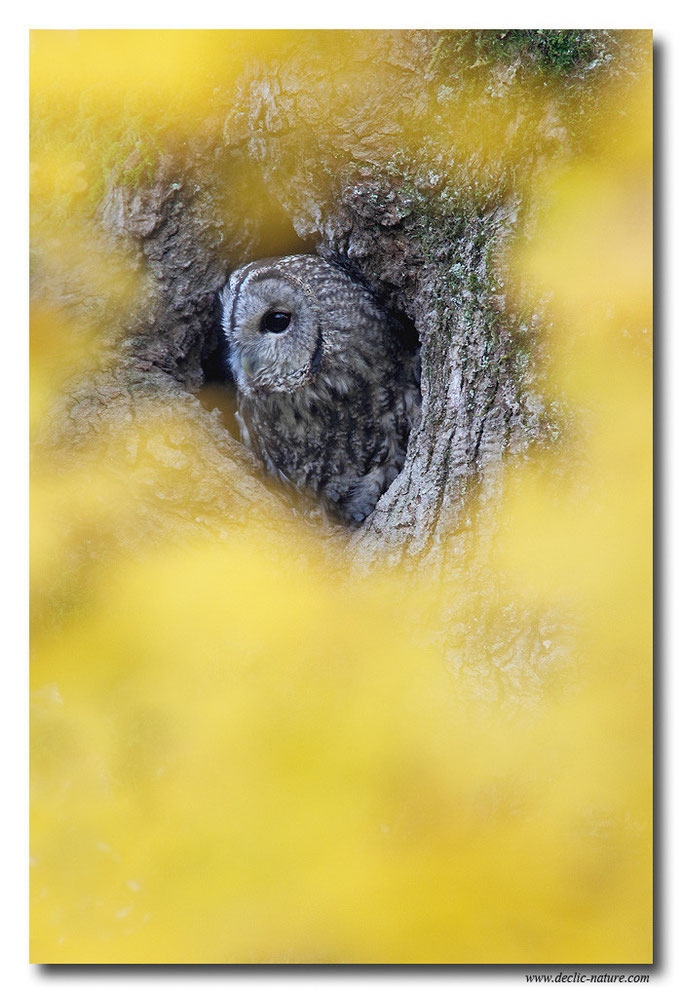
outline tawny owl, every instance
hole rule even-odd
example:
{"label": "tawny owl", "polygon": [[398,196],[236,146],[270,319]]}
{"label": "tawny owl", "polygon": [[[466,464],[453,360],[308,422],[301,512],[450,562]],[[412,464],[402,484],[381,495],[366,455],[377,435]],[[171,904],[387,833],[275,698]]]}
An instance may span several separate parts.
{"label": "tawny owl", "polygon": [[221,295],[229,365],[237,386],[239,419],[243,439],[272,475],[315,497],[347,523],[362,522],[403,467],[409,434],[420,411],[419,356],[398,332],[398,326],[369,291],[349,277],[341,268],[310,254],[255,261],[234,271]]}

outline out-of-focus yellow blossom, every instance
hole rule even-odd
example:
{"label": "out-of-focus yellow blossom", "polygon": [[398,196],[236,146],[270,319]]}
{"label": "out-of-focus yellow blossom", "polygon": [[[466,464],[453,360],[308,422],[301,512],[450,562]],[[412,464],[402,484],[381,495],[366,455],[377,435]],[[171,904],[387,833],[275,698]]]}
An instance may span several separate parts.
{"label": "out-of-focus yellow blossom", "polygon": [[290,567],[291,549],[247,533],[228,543],[206,543],[129,563],[102,581],[88,609],[33,661],[33,958],[65,961],[612,961],[647,958],[649,861],[647,758],[650,739],[640,659],[625,658],[618,672],[586,659],[593,686],[568,700],[557,698],[531,716],[505,720],[461,701],[437,651],[425,647],[413,619],[416,606],[399,579],[371,578],[348,585],[333,578],[311,558],[305,570]]}
{"label": "out-of-focus yellow blossom", "polygon": [[[575,473],[568,482],[546,457],[525,470],[508,469],[505,504],[483,529],[495,528],[494,578],[487,595],[492,617],[512,600],[532,607],[565,604],[578,615],[570,663],[536,706],[512,714],[473,703],[443,662],[442,645],[424,621],[448,614],[453,631],[467,610],[465,593],[391,570],[360,577],[331,566],[311,537],[293,527],[276,537],[259,519],[230,533],[122,554],[117,530],[135,511],[138,484],[96,460],[85,470],[57,469],[37,456],[32,497],[32,576],[36,620],[32,638],[32,861],[31,958],[43,962],[504,962],[649,962],[652,954],[651,779],[651,114],[645,84],[643,101],[627,107],[627,126],[594,136],[587,155],[547,178],[535,237],[515,255],[518,284],[551,294],[550,386],[570,401],[581,428]],[[191,95],[194,58],[217,50],[218,38],[165,38],[156,61],[150,38],[73,38],[91,74],[107,60],[107,80],[138,74],[140,90],[156,94],[177,77]],[[33,330],[32,397],[36,426],[94,338],[42,311]],[[42,161],[37,197],[84,195],[89,166],[57,158],[54,176]],[[69,107],[83,66],[64,57],[53,66],[36,56],[32,82],[38,89],[52,72]],[[71,547],[75,537],[94,553],[85,559]]]}

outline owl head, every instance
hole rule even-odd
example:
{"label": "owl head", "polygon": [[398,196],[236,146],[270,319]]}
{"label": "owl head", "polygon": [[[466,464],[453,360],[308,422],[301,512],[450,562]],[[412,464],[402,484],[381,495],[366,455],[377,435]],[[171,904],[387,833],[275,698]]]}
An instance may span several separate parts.
{"label": "owl head", "polygon": [[298,273],[295,265],[283,265],[287,260],[265,259],[242,267],[234,272],[221,294],[223,328],[228,342],[230,368],[239,389],[247,395],[294,392],[314,377],[322,355],[322,324],[319,304],[302,274]]}

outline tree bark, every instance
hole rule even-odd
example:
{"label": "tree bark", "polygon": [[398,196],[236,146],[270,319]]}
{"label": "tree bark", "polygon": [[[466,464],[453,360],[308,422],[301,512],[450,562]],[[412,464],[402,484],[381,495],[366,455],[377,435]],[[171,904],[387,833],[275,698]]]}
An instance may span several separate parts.
{"label": "tree bark", "polygon": [[[310,250],[337,261],[368,286],[419,335],[422,364],[422,420],[411,436],[404,468],[359,531],[347,533],[349,550],[366,567],[381,559],[444,569],[447,542],[457,555],[466,556],[466,518],[501,493],[499,467],[505,454],[522,454],[532,444],[549,444],[559,427],[540,402],[537,378],[541,362],[541,307],[522,314],[508,294],[507,252],[533,228],[536,179],[552,160],[580,148],[583,125],[605,85],[627,71],[628,33],[560,32],[578,38],[567,65],[556,68],[534,32],[286,32],[274,51],[249,63],[235,86],[220,90],[187,144],[163,148],[150,179],[124,180],[136,171],[136,152],[110,177],[95,216],[102,234],[144,279],[133,309],[112,335],[112,356],[105,367],[81,380],[45,428],[43,441],[63,454],[79,450],[99,429],[114,436],[152,404],[172,412],[172,428],[157,425],[158,460],[168,478],[163,500],[185,527],[229,528],[231,522],[267,507],[272,520],[287,518],[287,499],[270,486],[217,414],[203,407],[194,396],[216,373],[221,330],[217,294],[233,267],[258,257]],[[203,492],[208,515],[198,524],[188,492]],[[37,278],[35,296],[55,297],[55,287]],[[199,454],[188,480],[184,448]],[[150,488],[150,506],[158,504],[158,483]],[[150,528],[158,525],[158,514],[149,513]]]}

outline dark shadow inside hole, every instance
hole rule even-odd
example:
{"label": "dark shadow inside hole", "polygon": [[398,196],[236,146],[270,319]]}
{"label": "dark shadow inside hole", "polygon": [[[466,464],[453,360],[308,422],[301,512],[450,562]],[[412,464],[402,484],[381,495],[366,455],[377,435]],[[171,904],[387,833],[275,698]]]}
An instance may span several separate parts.
{"label": "dark shadow inside hole", "polygon": [[196,394],[202,405],[209,411],[217,411],[226,430],[236,439],[240,441],[240,433],[235,414],[236,410],[236,388],[229,370],[227,350],[221,323],[221,306],[218,294],[216,293],[205,334],[201,355],[201,366],[204,383]]}
{"label": "dark shadow inside hole", "polygon": [[227,356],[221,322],[222,316],[222,310],[218,293],[216,293],[211,308],[209,318],[205,332],[201,354],[201,367],[205,384],[221,382],[230,377]]}
{"label": "dark shadow inside hole", "polygon": [[395,310],[391,310],[390,314],[393,321],[393,329],[394,333],[408,351],[413,354],[417,352],[420,346],[419,334],[414,323],[403,313]]}

